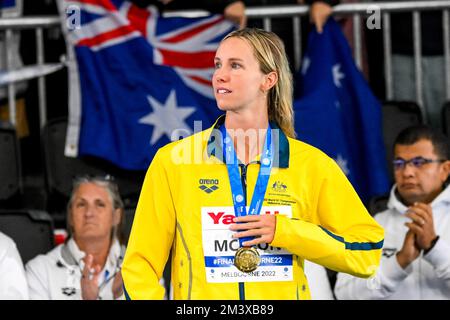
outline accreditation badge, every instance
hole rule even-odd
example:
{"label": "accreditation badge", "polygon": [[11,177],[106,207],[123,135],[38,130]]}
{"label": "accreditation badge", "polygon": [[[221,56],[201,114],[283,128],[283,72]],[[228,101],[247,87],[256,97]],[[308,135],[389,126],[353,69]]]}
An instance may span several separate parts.
{"label": "accreditation badge", "polygon": [[[259,262],[256,268],[244,272],[237,269],[235,265],[235,256],[240,248],[239,240],[232,238],[233,231],[228,230],[235,216],[234,211],[234,207],[202,207],[201,211],[202,221],[202,240],[207,282],[212,283],[245,282],[286,281],[293,281],[293,254],[283,249],[266,244],[260,244],[255,247],[259,258]],[[260,214],[281,214],[292,218],[292,208],[289,206],[263,206]],[[245,268],[252,268],[253,254],[243,250],[238,254],[238,258],[244,258],[241,262]]]}

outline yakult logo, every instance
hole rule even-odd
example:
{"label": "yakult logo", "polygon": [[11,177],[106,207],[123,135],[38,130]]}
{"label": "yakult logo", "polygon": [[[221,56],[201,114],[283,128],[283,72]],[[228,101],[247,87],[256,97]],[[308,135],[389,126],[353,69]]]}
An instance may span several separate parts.
{"label": "yakult logo", "polygon": [[[204,230],[229,230],[229,226],[234,223],[233,220],[235,217],[234,207],[232,206],[222,207],[204,207],[201,209],[202,221],[202,225]],[[262,206],[260,214],[267,214],[284,215],[292,218],[292,208],[289,206]],[[247,206],[247,213],[249,208]]]}
{"label": "yakult logo", "polygon": [[[218,213],[212,212],[208,212],[207,214],[212,218],[213,224],[217,225],[220,224],[228,225],[233,223],[233,218],[235,218],[235,216],[230,214],[225,214],[225,212],[216,212]],[[276,214],[274,215],[280,214],[278,210],[273,211],[267,210],[263,213],[263,212],[260,214]]]}

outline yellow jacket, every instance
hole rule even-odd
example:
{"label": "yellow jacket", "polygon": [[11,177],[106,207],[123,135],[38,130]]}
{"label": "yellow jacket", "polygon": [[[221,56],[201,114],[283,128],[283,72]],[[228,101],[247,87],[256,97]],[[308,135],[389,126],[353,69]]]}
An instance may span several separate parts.
{"label": "yellow jacket", "polygon": [[[136,211],[122,269],[126,297],[130,299],[163,299],[165,289],[158,283],[172,249],[171,278],[174,299],[310,299],[308,284],[303,271],[303,260],[307,259],[333,270],[366,278],[374,274],[379,264],[383,242],[384,231],[366,210],[350,183],[335,162],[321,151],[298,140],[288,138],[280,131],[279,139],[273,139],[277,156],[266,192],[263,206],[288,205],[292,208],[292,219],[281,215],[277,216],[275,236],[271,246],[284,248],[293,254],[293,281],[229,283],[208,283],[206,279],[204,254],[202,240],[202,222],[200,213],[203,207],[233,207],[227,167],[221,160],[221,140],[214,136],[212,129],[217,128],[224,122],[222,116],[213,127],[182,140],[166,145],[157,152],[147,172]],[[257,162],[247,165],[247,204],[249,205],[260,167]]]}

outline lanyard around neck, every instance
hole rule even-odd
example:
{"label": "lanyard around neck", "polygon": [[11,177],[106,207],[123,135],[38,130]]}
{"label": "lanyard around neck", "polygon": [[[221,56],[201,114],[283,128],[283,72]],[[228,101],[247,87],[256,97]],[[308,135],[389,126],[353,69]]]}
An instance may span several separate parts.
{"label": "lanyard around neck", "polygon": [[[225,125],[221,126],[223,153],[224,161],[227,166],[231,189],[235,215],[238,217],[249,215],[259,215],[261,210],[273,163],[273,151],[271,127],[269,123],[267,130],[263,150],[260,161],[261,163],[248,214],[247,211],[243,187],[241,181],[241,176],[239,170],[237,155],[234,148],[233,141],[226,130]],[[253,237],[239,238],[240,245],[241,247],[243,242],[253,239]]]}

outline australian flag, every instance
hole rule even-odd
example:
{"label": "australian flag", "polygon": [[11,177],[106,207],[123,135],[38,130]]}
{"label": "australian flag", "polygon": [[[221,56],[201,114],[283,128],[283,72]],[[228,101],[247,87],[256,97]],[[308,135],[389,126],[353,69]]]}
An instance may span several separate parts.
{"label": "australian flag", "polygon": [[60,13],[65,17],[66,38],[69,45],[68,58],[70,81],[69,121],[66,148],[66,156],[89,155],[106,159],[123,169],[138,170],[146,169],[158,148],[173,140],[193,133],[194,121],[202,121],[202,129],[209,127],[220,113],[215,103],[211,82],[214,55],[220,40],[236,27],[220,15],[211,15],[199,18],[161,17],[155,7],[141,8],[126,0],[59,0]]}
{"label": "australian flag", "polygon": [[307,48],[299,75],[299,99],[294,102],[296,129],[298,138],[322,150],[336,161],[348,178],[363,201],[369,200],[372,196],[384,194],[388,191],[389,185],[386,160],[382,132],[381,105],[371,91],[362,75],[355,65],[350,48],[338,24],[331,17],[325,26],[322,34],[318,34],[314,29],[309,36]]}
{"label": "australian flag", "polygon": [[16,0],[0,0],[0,9],[11,8],[16,6]]}

